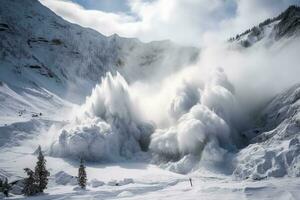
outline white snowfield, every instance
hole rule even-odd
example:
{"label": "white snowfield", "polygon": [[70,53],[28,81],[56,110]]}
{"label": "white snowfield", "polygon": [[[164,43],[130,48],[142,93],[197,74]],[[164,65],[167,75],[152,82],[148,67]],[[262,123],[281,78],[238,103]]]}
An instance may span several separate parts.
{"label": "white snowfield", "polygon": [[[234,181],[230,176],[226,176],[203,171],[196,172],[186,175],[181,175],[162,169],[157,166],[146,163],[136,162],[127,162],[104,164],[88,163],[86,168],[88,177],[88,185],[86,190],[78,189],[74,182],[74,178],[77,174],[78,161],[70,160],[65,160],[60,158],[46,157],[47,161],[47,165],[51,173],[50,182],[45,194],[25,199],[150,199],[202,199],[213,200],[224,199],[229,200],[242,199],[259,199],[270,200],[274,199],[285,200],[292,200],[299,199],[300,191],[299,192],[300,183],[299,178],[292,178],[270,179],[258,181]],[[31,149],[22,147],[1,148],[0,169],[7,175],[11,181],[25,176],[21,167],[33,167],[36,160],[36,156],[32,154]],[[20,195],[14,195],[8,199],[23,199],[24,197]],[[193,187],[190,186],[189,178],[192,178]]]}
{"label": "white snowfield", "polygon": [[[65,21],[36,0],[2,0],[0,7],[0,178],[8,178],[10,182],[25,178],[24,167],[34,168],[36,160],[35,149],[41,145],[47,160],[47,167],[51,174],[48,187],[44,194],[25,199],[162,199],[247,200],[251,199],[274,200],[293,200],[300,199],[300,106],[300,87],[296,85],[280,93],[267,104],[261,105],[263,111],[255,113],[260,123],[251,122],[258,128],[247,130],[241,124],[245,121],[239,99],[239,94],[224,70],[220,68],[207,72],[201,71],[195,62],[199,52],[197,48],[179,46],[169,41],[158,41],[145,44],[135,39],[122,38],[116,35],[106,37],[95,31]],[[281,22],[277,20],[262,28],[258,34],[250,33],[243,36],[240,40],[247,40],[250,46],[259,43],[256,48],[276,42],[274,35],[274,27]],[[86,190],[79,189],[76,178],[80,158],[84,158],[87,167],[88,185]],[[12,188],[10,199],[23,199],[19,183]],[[286,39],[284,45],[278,45],[282,51],[295,41],[294,47],[298,45],[296,38]],[[290,11],[297,22],[297,9]],[[240,46],[232,51],[240,51]],[[289,52],[299,48],[292,48]]]}

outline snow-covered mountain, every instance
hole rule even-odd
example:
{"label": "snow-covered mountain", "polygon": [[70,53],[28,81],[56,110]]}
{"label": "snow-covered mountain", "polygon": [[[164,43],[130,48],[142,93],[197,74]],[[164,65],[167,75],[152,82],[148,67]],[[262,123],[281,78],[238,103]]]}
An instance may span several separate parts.
{"label": "snow-covered mountain", "polygon": [[[281,177],[286,176],[298,177],[300,174],[300,164],[299,160],[300,152],[299,138],[300,130],[299,116],[300,112],[299,105],[300,90],[299,83],[283,91],[279,94],[271,99],[269,103],[260,107],[262,111],[256,113],[255,126],[257,127],[242,133],[249,145],[242,149],[238,154],[236,159],[237,165],[233,173],[235,177],[243,179],[251,178],[257,180],[264,179],[268,177]],[[254,48],[254,45],[261,44],[258,48],[266,45],[267,49],[271,45],[279,43],[284,39],[288,43],[292,43],[299,40],[300,26],[300,7],[296,6],[291,6],[275,18],[268,19],[258,25],[231,39],[229,41],[240,46],[247,48]],[[279,47],[284,49],[285,45]]]}
{"label": "snow-covered mountain", "polygon": [[[195,61],[199,52],[197,48],[179,46],[169,41],[163,41],[143,43],[136,39],[122,38],[115,34],[109,37],[107,37],[91,29],[81,27],[75,24],[67,22],[36,0],[28,0],[24,1],[14,0],[5,0],[1,3],[0,12],[1,16],[0,21],[0,32],[1,70],[0,79],[4,82],[14,85],[12,80],[20,80],[24,86],[25,82],[31,86],[42,87],[72,101],[76,101],[76,94],[87,94],[101,78],[107,72],[114,72],[117,70],[130,82],[146,78],[150,79],[157,74],[162,76],[170,70],[175,70],[185,64]],[[72,93],[72,99],[66,93]]]}
{"label": "snow-covered mountain", "polygon": [[[117,35],[107,37],[96,31],[67,22],[36,0],[2,0],[0,8],[0,177],[9,177],[10,181],[24,177],[22,167],[31,166],[35,158],[32,153],[39,143],[43,146],[51,173],[49,199],[74,197],[85,194],[73,190],[74,176],[77,167],[74,161],[80,156],[86,160],[99,163],[88,163],[88,174],[106,182],[102,182],[96,179],[89,181],[92,198],[108,198],[129,197],[139,194],[149,193],[148,199],[153,198],[149,191],[168,191],[167,195],[186,192],[186,176],[170,172],[188,173],[196,179],[195,184],[201,184],[202,189],[188,195],[187,199],[195,199],[200,194],[210,196],[215,190],[219,199],[226,193],[230,199],[253,196],[257,190],[261,193],[282,192],[282,187],[293,195],[298,186],[289,187],[289,181],[299,185],[299,180],[274,181],[268,177],[300,177],[300,88],[299,84],[287,89],[272,97],[266,105],[260,105],[255,120],[244,120],[239,102],[238,90],[222,68],[217,68],[210,76],[199,70],[197,61],[200,50],[196,48],[179,46],[169,41],[160,41],[145,43],[133,38],[123,38]],[[285,39],[290,43],[299,40],[300,26],[300,7],[292,6],[278,16],[267,20],[230,40],[232,44],[238,46],[229,50],[240,51],[247,55],[251,49],[257,50],[264,46],[267,52],[273,44],[278,44]],[[259,183],[259,188],[254,182],[233,182],[231,178],[260,180],[269,179]],[[241,125],[245,121],[250,122],[256,126],[248,130]],[[124,162],[108,167],[107,162]],[[156,116],[158,121],[151,121],[149,116]],[[123,181],[110,181],[112,177]],[[159,112],[150,113],[155,107]],[[284,51],[287,45],[280,46]],[[162,102],[158,107],[152,105]],[[285,200],[284,192],[280,197]],[[131,175],[135,180],[127,179]],[[150,165],[151,162],[159,166]]]}
{"label": "snow-covered mountain", "polygon": [[263,41],[268,44],[268,43],[276,41],[282,39],[280,38],[285,38],[289,37],[298,36],[300,32],[300,7],[296,6],[297,5],[293,5],[276,17],[268,19],[258,25],[251,28],[240,34],[237,34],[236,36],[229,39],[230,42],[237,43],[245,47],[249,47],[260,41]]}
{"label": "snow-covered mountain", "polygon": [[200,51],[196,48],[179,46],[169,41],[162,41],[143,43],[136,39],[124,38],[114,35],[107,37],[96,31],[88,28],[84,28],[66,21],[41,4],[38,0],[5,0],[1,2],[0,11],[0,90],[2,113],[1,119],[3,124],[9,123],[13,117],[18,116],[21,121],[29,119],[34,115],[41,112],[49,114],[69,105],[65,100],[75,103],[82,103],[87,95],[89,95],[92,89],[107,72],[120,72],[128,82],[132,82],[143,79],[150,79],[154,77],[162,77],[186,64],[195,62]]}

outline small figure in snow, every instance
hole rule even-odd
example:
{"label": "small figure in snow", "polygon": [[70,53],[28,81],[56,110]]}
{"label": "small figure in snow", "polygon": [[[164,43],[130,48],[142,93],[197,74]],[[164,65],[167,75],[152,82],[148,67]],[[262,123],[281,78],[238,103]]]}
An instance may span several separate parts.
{"label": "small figure in snow", "polygon": [[192,180],[192,178],[189,178],[189,180],[191,187],[193,187]]}

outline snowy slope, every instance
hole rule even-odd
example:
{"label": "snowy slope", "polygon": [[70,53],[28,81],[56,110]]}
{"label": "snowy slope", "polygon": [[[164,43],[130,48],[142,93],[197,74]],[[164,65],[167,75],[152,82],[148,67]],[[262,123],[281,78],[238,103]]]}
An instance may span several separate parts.
{"label": "snowy slope", "polygon": [[300,176],[300,95],[300,86],[298,84],[274,98],[262,112],[259,121],[261,121],[261,125],[254,130],[247,131],[245,134],[251,142],[249,146],[241,150],[237,158],[238,165],[234,173],[238,178],[245,178],[262,179],[268,177],[282,177],[287,175],[289,176],[296,177]]}
{"label": "snowy slope", "polygon": [[[10,84],[14,84],[14,80],[21,80],[22,84],[36,85],[47,89],[63,98],[67,98],[73,102],[83,101],[82,97],[86,95],[105,73],[109,71],[113,72],[117,70],[124,75],[128,81],[134,81],[138,79],[149,78],[150,74],[154,76],[161,67],[167,72],[171,70],[175,70],[184,64],[195,61],[198,53],[198,49],[190,47],[182,47],[174,44],[168,41],[154,42],[145,44],[136,39],[132,39],[122,38],[117,35],[107,37],[91,29],[84,28],[77,25],[67,22],[44,6],[37,0],[28,0],[24,1],[14,0],[5,0],[1,3],[0,12],[1,16],[0,21],[0,62],[1,67],[0,80]],[[79,92],[82,96],[77,95]],[[160,70],[158,74],[162,74]]]}
{"label": "snowy slope", "polygon": [[237,34],[236,36],[229,39],[229,41],[247,48],[253,45],[258,42],[262,42],[267,45],[269,45],[280,39],[290,37],[294,37],[299,35],[300,31],[300,7],[296,6],[291,6],[287,9],[278,16],[273,18],[270,18],[259,24],[259,25],[247,30],[241,34]]}
{"label": "snowy slope", "polygon": [[1,2],[0,12],[0,91],[1,125],[31,120],[35,114],[38,118],[59,120],[67,116],[61,114],[63,110],[73,107],[72,103],[82,103],[87,95],[89,95],[92,89],[108,71],[114,72],[117,70],[125,76],[127,81],[132,82],[143,79],[166,75],[171,71],[178,70],[182,65],[195,61],[199,50],[192,47],[182,47],[167,41],[152,42],[145,44],[136,39],[122,38],[117,35],[107,37],[91,29],[86,28],[67,22],[36,0],[21,1],[17,0],[5,0]]}

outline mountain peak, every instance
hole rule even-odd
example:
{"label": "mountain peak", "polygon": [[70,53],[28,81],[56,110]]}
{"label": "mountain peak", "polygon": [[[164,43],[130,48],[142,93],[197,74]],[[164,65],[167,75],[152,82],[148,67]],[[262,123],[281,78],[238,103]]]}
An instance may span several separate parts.
{"label": "mountain peak", "polygon": [[298,16],[299,18],[300,12],[300,7],[296,5],[292,5],[290,6],[282,13],[277,17],[280,18],[287,18],[287,17],[289,18]]}
{"label": "mountain peak", "polygon": [[300,30],[300,7],[295,5],[291,6],[277,17],[278,18],[276,19],[281,21],[275,26],[276,32],[276,37],[279,38],[284,37],[282,36],[287,36],[289,37],[293,35]]}

